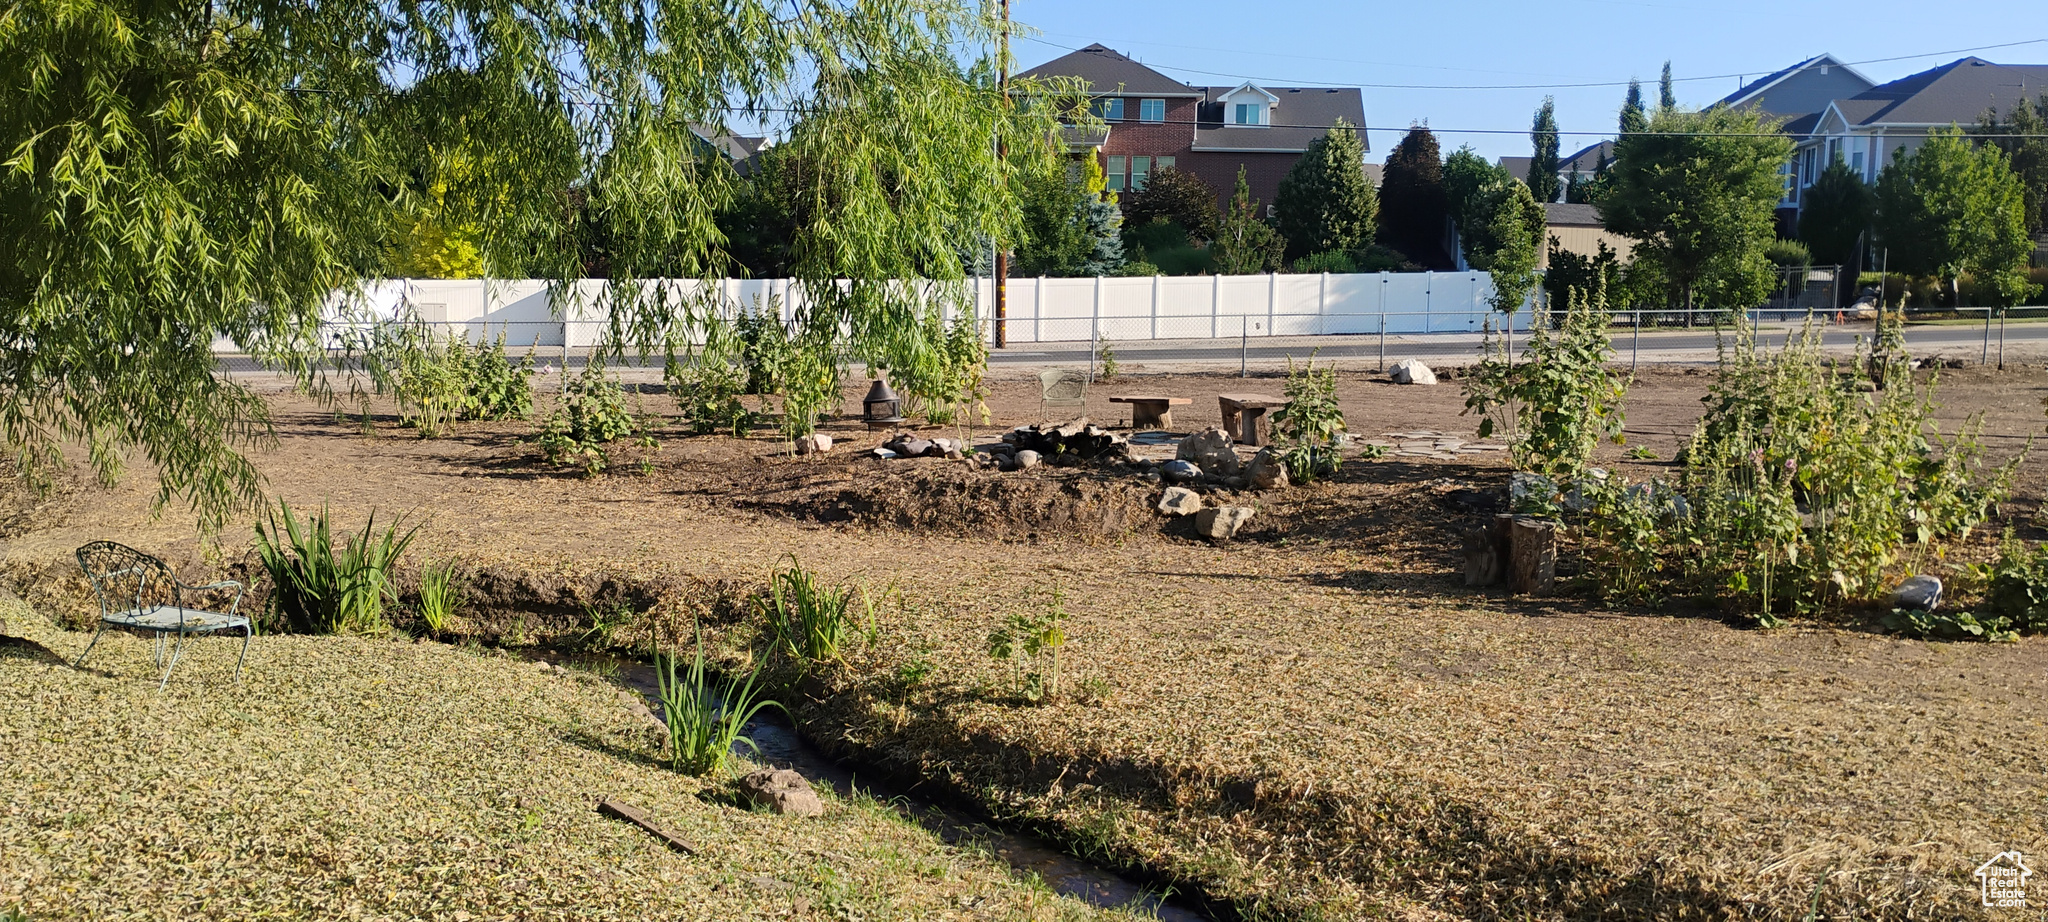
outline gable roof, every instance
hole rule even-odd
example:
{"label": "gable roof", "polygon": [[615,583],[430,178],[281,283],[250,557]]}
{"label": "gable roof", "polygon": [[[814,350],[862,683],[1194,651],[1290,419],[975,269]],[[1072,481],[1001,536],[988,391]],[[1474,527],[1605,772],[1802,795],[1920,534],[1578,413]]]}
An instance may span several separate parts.
{"label": "gable roof", "polygon": [[1083,80],[1095,94],[1190,97],[1200,95],[1196,89],[1153,70],[1098,42],[1017,74],[1018,78],[1074,77]]}
{"label": "gable roof", "polygon": [[2048,91],[2048,65],[2000,65],[1972,56],[1884,84],[1831,105],[1851,126],[1975,124],[1987,107],[2007,113],[2017,101],[2029,101]]}
{"label": "gable roof", "polygon": [[1564,172],[1592,172],[1599,168],[1603,163],[1614,159],[1614,140],[1602,140],[1578,151],[1560,160],[1559,169]]}
{"label": "gable roof", "polygon": [[1496,166],[1505,170],[1515,178],[1526,181],[1529,170],[1533,157],[1525,156],[1504,156],[1497,158]]}
{"label": "gable roof", "polygon": [[1543,203],[1547,227],[1570,226],[1604,227],[1596,207],[1590,204],[1566,203]]}
{"label": "gable roof", "polygon": [[1733,107],[1742,105],[1753,100],[1765,92],[1804,70],[1813,67],[1838,67],[1859,78],[1868,86],[1876,83],[1830,54],[1822,54],[1807,59],[1743,85],[1735,91],[1713,104]]}
{"label": "gable roof", "polygon": [[1292,87],[1252,87],[1276,98],[1269,127],[1227,127],[1221,99],[1241,90],[1243,86],[1224,88],[1203,88],[1203,101],[1199,106],[1193,149],[1220,151],[1303,151],[1313,141],[1324,136],[1339,118],[1357,128],[1362,150],[1371,151],[1360,88]]}

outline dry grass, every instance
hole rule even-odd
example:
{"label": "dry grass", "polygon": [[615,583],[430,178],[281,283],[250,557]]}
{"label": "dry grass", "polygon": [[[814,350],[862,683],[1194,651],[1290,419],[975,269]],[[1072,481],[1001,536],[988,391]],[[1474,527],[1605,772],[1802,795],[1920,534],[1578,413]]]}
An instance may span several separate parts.
{"label": "dry grass", "polygon": [[[522,661],[439,645],[343,638],[259,637],[243,684],[226,683],[233,641],[205,642],[180,665],[167,692],[156,694],[147,642],[110,634],[82,672],[25,645],[0,646],[0,860],[0,911],[17,910],[27,919],[894,919],[1083,919],[1109,915],[1015,879],[991,857],[950,847],[880,804],[834,800],[823,819],[796,821],[734,808],[722,788],[661,769],[653,735],[622,706],[617,689],[598,678],[543,672]],[[675,854],[635,827],[592,812],[599,794],[636,804],[698,846],[694,858]],[[88,636],[47,629],[17,608],[5,612],[9,634],[26,634],[56,656],[76,657]]]}

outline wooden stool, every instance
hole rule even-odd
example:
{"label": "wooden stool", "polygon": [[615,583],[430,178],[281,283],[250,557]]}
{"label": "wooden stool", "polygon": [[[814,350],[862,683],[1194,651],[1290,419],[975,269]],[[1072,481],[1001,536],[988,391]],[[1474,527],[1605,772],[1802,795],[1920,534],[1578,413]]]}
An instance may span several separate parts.
{"label": "wooden stool", "polygon": [[1109,396],[1109,402],[1130,404],[1132,408],[1132,429],[1163,429],[1172,427],[1171,406],[1191,404],[1191,398],[1150,395]]}
{"label": "wooden stool", "polygon": [[1239,393],[1218,395],[1223,423],[1222,428],[1240,444],[1257,447],[1269,441],[1270,429],[1266,416],[1267,409],[1284,407],[1290,402],[1286,399],[1267,395]]}

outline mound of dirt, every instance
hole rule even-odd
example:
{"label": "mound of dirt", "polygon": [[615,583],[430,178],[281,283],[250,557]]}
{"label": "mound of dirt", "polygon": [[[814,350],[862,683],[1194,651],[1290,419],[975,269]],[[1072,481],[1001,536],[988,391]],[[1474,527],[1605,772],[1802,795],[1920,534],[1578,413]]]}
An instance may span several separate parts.
{"label": "mound of dirt", "polygon": [[1080,468],[1001,473],[939,462],[874,462],[874,469],[851,471],[852,476],[773,495],[743,499],[737,505],[807,521],[826,523],[844,522],[862,526],[967,533],[998,540],[1083,539],[1122,538],[1157,529],[1150,503],[1157,486],[1127,472]]}

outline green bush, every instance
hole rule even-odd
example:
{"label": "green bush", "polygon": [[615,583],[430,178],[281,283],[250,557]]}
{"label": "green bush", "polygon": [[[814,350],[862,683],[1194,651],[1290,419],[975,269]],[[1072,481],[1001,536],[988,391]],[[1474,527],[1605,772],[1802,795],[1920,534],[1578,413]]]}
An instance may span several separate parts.
{"label": "green bush", "polygon": [[840,659],[842,647],[864,634],[871,637],[876,629],[874,606],[862,587],[846,587],[836,591],[826,588],[815,574],[795,563],[770,575],[769,595],[756,601],[756,607],[774,634],[777,645],[793,657],[809,665]]}
{"label": "green bush", "polygon": [[384,628],[383,606],[390,597],[388,578],[393,566],[413,540],[416,528],[399,535],[397,524],[377,532],[374,512],[360,533],[348,536],[337,546],[326,507],[303,523],[282,499],[277,510],[256,526],[258,557],[273,587],[268,605],[276,623],[293,632],[313,634],[373,633]]}
{"label": "green bush", "polygon": [[[632,412],[628,410],[623,389],[617,380],[608,375],[600,364],[593,362],[569,384],[560,404],[544,421],[536,442],[549,463],[580,466],[591,476],[601,473],[611,463],[607,445],[637,435],[641,430]],[[640,436],[639,442],[648,448],[655,444],[652,437]]]}
{"label": "green bush", "polygon": [[1358,268],[1351,253],[1344,251],[1325,251],[1304,256],[1295,260],[1290,268],[1292,272],[1299,274],[1315,274],[1320,273],[1345,274],[1358,272]]}
{"label": "green bush", "polygon": [[1346,425],[1337,400],[1334,367],[1316,369],[1313,354],[1308,362],[1297,370],[1290,356],[1284,393],[1289,403],[1276,412],[1273,421],[1285,464],[1292,482],[1305,484],[1334,473],[1339,465],[1338,450]]}
{"label": "green bush", "polygon": [[1812,265],[1812,255],[1806,244],[1795,240],[1775,240],[1765,248],[1765,256],[1774,265],[1781,268],[1803,268]]}
{"label": "green bush", "polygon": [[2022,634],[2048,633],[2048,544],[2037,545],[2030,549],[2007,534],[2000,556],[1991,569],[1985,596],[1978,614],[1988,621],[1997,621],[2000,627]]}
{"label": "green bush", "polygon": [[1519,358],[1508,353],[1506,341],[1488,335],[1485,358],[1465,380],[1466,412],[1480,415],[1478,433],[1482,439],[1504,432],[1515,468],[1567,481],[1577,479],[1602,441],[1622,442],[1623,400],[1629,382],[1606,366],[1611,352],[1608,335],[1604,284],[1597,284],[1590,294],[1573,289],[1566,309],[1557,316],[1555,332],[1538,324]]}
{"label": "green bush", "polygon": [[439,334],[423,324],[378,324],[371,332],[361,360],[376,393],[390,395],[399,405],[401,424],[415,428],[422,438],[439,438],[453,421],[521,419],[531,415],[533,406],[531,353],[514,363],[505,353],[503,333],[491,343],[472,343],[456,333]]}

